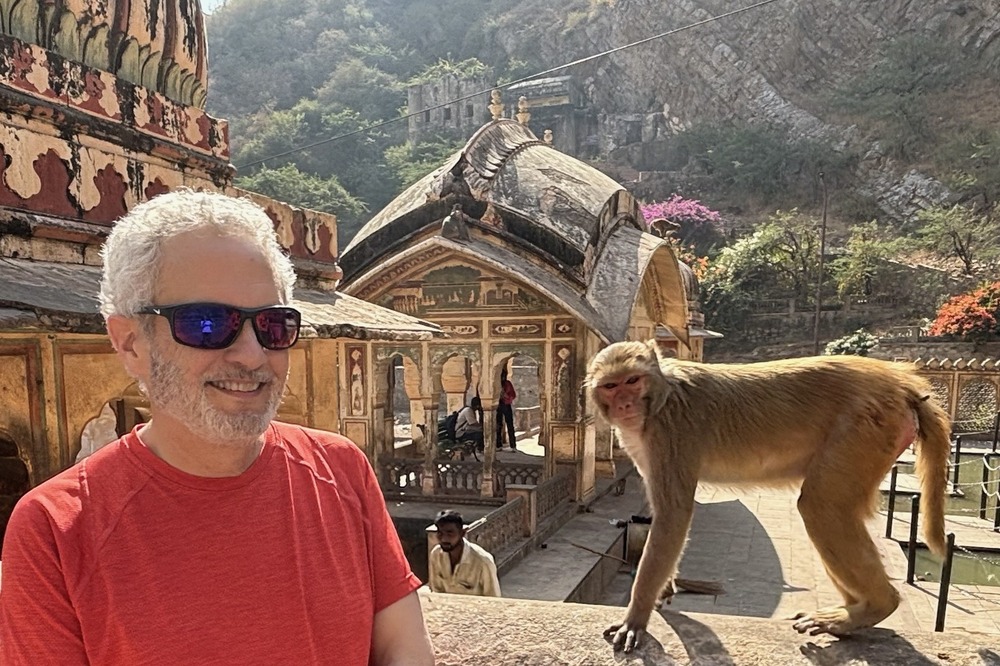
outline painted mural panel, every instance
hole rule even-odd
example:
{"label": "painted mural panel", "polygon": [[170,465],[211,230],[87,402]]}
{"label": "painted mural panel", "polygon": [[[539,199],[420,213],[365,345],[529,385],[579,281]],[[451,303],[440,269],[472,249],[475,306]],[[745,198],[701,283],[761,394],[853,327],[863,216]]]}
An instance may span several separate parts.
{"label": "painted mural panel", "polygon": [[552,406],[554,420],[573,420],[576,415],[575,407],[578,393],[575,369],[575,352],[574,345],[569,343],[558,343],[553,346],[552,367],[553,389],[553,397]]}
{"label": "painted mural panel", "polygon": [[449,336],[454,337],[468,337],[479,338],[483,326],[478,322],[469,322],[467,323],[440,324],[442,331]]}
{"label": "painted mural panel", "polygon": [[552,321],[552,337],[575,337],[576,333],[576,321],[573,319],[556,319]]}
{"label": "painted mural panel", "polygon": [[491,336],[500,338],[507,337],[515,337],[519,338],[530,337],[545,337],[546,322],[543,320],[510,320],[512,321],[492,322],[490,326],[490,332]]}
{"label": "painted mural panel", "polygon": [[[534,314],[554,312],[555,308],[545,299],[533,291],[515,283],[510,278],[486,273],[478,268],[455,264],[436,268],[397,284],[378,298],[379,304],[403,313],[424,317],[446,316],[464,312],[480,314],[492,312],[503,313],[518,311]],[[539,333],[544,337],[544,327]]]}
{"label": "painted mural panel", "polygon": [[366,382],[366,352],[365,347],[357,345],[349,345],[345,348],[348,361],[349,399],[349,412],[351,416],[365,416],[367,399]]}

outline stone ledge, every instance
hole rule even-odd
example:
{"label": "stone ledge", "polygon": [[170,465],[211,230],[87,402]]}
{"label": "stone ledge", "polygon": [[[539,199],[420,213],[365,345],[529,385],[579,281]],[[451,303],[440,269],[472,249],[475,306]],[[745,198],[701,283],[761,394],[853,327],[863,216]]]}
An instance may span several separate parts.
{"label": "stone ledge", "polygon": [[772,666],[866,664],[886,666],[1000,666],[1000,648],[996,636],[959,632],[929,633],[912,632],[900,633],[886,629],[868,629],[846,639],[801,636],[785,621],[718,615],[668,612],[654,615],[642,646],[630,655],[615,653],[602,635],[603,629],[621,619],[625,608],[520,600],[471,597],[431,593],[421,589],[421,601],[435,648],[438,666],[593,666],[639,664],[647,666]]}

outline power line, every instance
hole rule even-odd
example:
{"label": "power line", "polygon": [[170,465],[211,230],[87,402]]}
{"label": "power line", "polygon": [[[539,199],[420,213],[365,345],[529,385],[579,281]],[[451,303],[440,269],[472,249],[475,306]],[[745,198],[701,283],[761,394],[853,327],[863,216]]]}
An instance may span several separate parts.
{"label": "power line", "polygon": [[610,55],[688,30],[769,5],[780,0],[761,0],[760,2],[654,35],[643,39],[582,58],[512,81],[502,85],[498,85],[414,112],[337,135],[266,157],[237,167],[237,169],[244,169],[343,139],[355,135],[369,132],[422,114],[429,111],[448,106],[501,89],[507,88],[536,79]]}

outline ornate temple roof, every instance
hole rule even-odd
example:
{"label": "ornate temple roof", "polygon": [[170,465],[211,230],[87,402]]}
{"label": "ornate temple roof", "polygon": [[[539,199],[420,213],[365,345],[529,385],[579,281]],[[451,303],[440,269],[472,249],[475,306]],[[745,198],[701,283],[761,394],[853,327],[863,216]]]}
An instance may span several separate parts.
{"label": "ornate temple roof", "polygon": [[0,31],[59,54],[67,60],[109,72],[124,80],[156,91],[178,103],[203,108],[206,100],[207,61],[204,23],[200,0],[69,0],[62,2],[39,0],[23,0],[19,2],[0,2]]}
{"label": "ornate temple roof", "polygon": [[[343,291],[371,299],[386,287],[385,274],[401,279],[421,256],[432,256],[431,247],[465,255],[469,261],[487,264],[528,285],[589,324],[605,342],[625,339],[640,294],[655,321],[667,326],[686,342],[688,317],[685,285],[675,256],[667,242],[646,232],[637,201],[622,186],[591,166],[557,150],[534,135],[523,123],[501,118],[487,124],[440,167],[407,189],[366,224],[345,248],[338,261],[344,272]],[[442,221],[457,204],[463,224],[476,231],[466,241],[440,237]]]}
{"label": "ornate temple roof", "polygon": [[600,242],[602,229],[614,224],[630,224],[638,229],[641,217],[637,202],[621,185],[591,166],[557,150],[537,138],[526,126],[506,118],[486,124],[469,140],[463,150],[450,157],[442,166],[410,187],[367,223],[345,248],[339,261],[348,281],[380,257],[389,254],[412,235],[441,221],[454,202],[462,203],[464,212],[501,234],[554,258],[575,280],[586,281],[586,259]]}

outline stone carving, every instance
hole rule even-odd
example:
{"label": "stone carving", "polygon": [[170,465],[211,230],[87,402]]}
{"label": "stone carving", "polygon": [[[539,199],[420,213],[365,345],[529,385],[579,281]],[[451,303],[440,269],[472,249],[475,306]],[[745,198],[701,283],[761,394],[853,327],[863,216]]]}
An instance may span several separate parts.
{"label": "stone carving", "polygon": [[365,369],[366,367],[365,348],[361,346],[347,346],[345,350],[348,358],[350,399],[350,416],[364,416],[366,411]]}
{"label": "stone carving", "polygon": [[519,123],[523,125],[527,125],[531,119],[531,114],[528,110],[527,96],[521,95],[518,101],[518,110],[516,114],[516,118]]}
{"label": "stone carving", "polygon": [[575,417],[574,408],[577,392],[575,388],[574,373],[574,347],[570,344],[559,344],[554,346],[552,364],[553,390],[553,414],[555,419],[562,420],[569,420]]}
{"label": "stone carving", "polygon": [[441,235],[446,238],[455,240],[464,241],[470,240],[469,230],[467,224],[467,217],[462,210],[461,204],[456,203],[453,206],[450,214],[443,219],[441,229]]}
{"label": "stone carving", "polygon": [[498,89],[494,89],[491,93],[491,102],[488,108],[489,108],[492,118],[495,121],[503,118],[504,106],[501,94]]}

